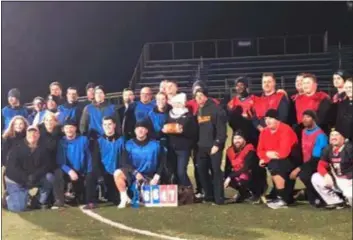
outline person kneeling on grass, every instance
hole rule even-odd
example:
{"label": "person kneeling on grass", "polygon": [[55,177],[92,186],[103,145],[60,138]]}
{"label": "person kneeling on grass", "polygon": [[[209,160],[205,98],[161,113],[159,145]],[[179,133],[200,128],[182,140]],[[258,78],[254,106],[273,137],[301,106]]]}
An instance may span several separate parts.
{"label": "person kneeling on grass", "polygon": [[29,197],[29,190],[36,187],[39,187],[39,199],[32,199],[32,203],[37,200],[37,206],[44,209],[47,208],[47,199],[52,189],[52,185],[54,180],[54,176],[48,172],[50,165],[49,156],[46,147],[38,142],[40,136],[39,129],[35,126],[28,126],[27,131],[26,138],[12,149],[9,155],[5,178],[7,190],[6,203],[7,201],[7,209],[14,212],[20,212],[26,210]]}
{"label": "person kneeling on grass", "polygon": [[332,131],[330,135],[330,145],[326,147],[322,156],[319,162],[317,170],[318,172],[313,175],[311,180],[314,187],[319,194],[326,203],[328,208],[331,209],[335,208],[339,209],[344,207],[344,198],[346,198],[348,205],[352,206],[352,187],[353,179],[352,181],[353,163],[353,146],[351,142],[346,141],[346,133],[338,129]]}
{"label": "person kneeling on grass", "polygon": [[120,194],[120,203],[117,208],[125,208],[131,201],[127,193],[127,186],[130,186],[135,180],[139,183],[147,182],[151,185],[157,185],[165,165],[166,156],[163,148],[158,141],[152,140],[148,138],[148,131],[149,125],[147,121],[137,122],[135,129],[136,137],[126,142],[125,147],[123,151],[121,168],[114,173],[114,178]]}
{"label": "person kneeling on grass", "polygon": [[294,160],[297,160],[293,157],[297,154],[298,140],[296,134],[288,125],[283,123],[278,120],[278,114],[277,110],[271,109],[267,111],[265,117],[266,127],[260,134],[259,143],[257,149],[257,153],[260,159],[259,165],[262,167],[266,166],[271,174],[278,197],[279,198],[267,204],[271,209],[286,208],[288,203],[293,202],[292,195],[295,181],[289,179],[289,175],[295,167]]}
{"label": "person kneeling on grass", "polygon": [[124,148],[124,138],[120,137],[116,131],[116,123],[113,117],[103,117],[103,125],[104,135],[98,138],[93,150],[93,168],[97,173],[97,177],[104,182],[107,189],[107,192],[106,192],[108,200],[113,202],[117,204],[118,199],[117,193],[117,189],[114,182],[114,172],[118,169],[123,148]]}
{"label": "person kneeling on grass", "polygon": [[92,173],[92,158],[89,149],[89,142],[88,137],[77,135],[77,127],[76,122],[69,120],[65,122],[63,129],[65,136],[58,142],[57,158],[57,162],[60,168],[55,171],[55,177],[54,192],[55,202],[53,208],[64,207],[64,195],[65,183],[72,182],[73,189],[77,202],[81,202],[83,189],[85,184],[86,203],[88,203],[85,207],[90,209],[95,207],[94,203],[95,193],[95,187],[96,179]]}
{"label": "person kneeling on grass", "polygon": [[320,207],[322,202],[319,196],[316,192],[311,183],[311,176],[315,173],[317,168],[318,162],[322,154],[323,150],[328,144],[328,139],[326,135],[322,129],[317,126],[317,116],[315,112],[311,110],[306,110],[303,114],[303,124],[305,128],[302,130],[301,145],[302,150],[303,164],[292,171],[290,175],[290,179],[294,180],[298,177],[304,184],[306,188],[306,193],[309,203],[314,206]]}
{"label": "person kneeling on grass", "polygon": [[260,197],[264,193],[266,186],[266,169],[258,167],[259,159],[256,154],[256,151],[253,144],[247,143],[245,135],[242,130],[236,130],[233,135],[232,144],[226,151],[226,161],[225,176],[224,187],[226,188],[229,186],[239,191],[235,198],[235,203],[241,202],[248,198],[251,202],[255,203],[259,203]]}

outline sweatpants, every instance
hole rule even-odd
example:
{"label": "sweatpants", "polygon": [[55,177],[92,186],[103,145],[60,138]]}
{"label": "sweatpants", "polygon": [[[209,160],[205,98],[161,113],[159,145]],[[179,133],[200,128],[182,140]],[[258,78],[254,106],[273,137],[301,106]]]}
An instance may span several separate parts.
{"label": "sweatpants", "polygon": [[[27,207],[27,203],[29,198],[29,191],[30,189],[15,182],[5,176],[5,180],[7,188],[7,192],[6,201],[8,210],[14,212],[18,212],[25,211]],[[38,200],[41,205],[47,204],[47,200],[50,193],[53,187],[54,177],[51,173],[47,173],[39,182],[36,186],[39,187],[39,198]]]}
{"label": "sweatpants", "polygon": [[341,191],[343,196],[347,199],[350,205],[351,207],[352,205],[352,184],[353,180],[351,179],[342,178],[336,177],[335,180],[337,186],[334,186],[331,190],[330,188],[326,188],[325,185],[324,177],[319,174],[320,173],[314,173],[311,180],[312,184],[318,193],[326,203],[326,204],[330,205],[342,203],[345,201],[335,192],[340,191]]}
{"label": "sweatpants", "polygon": [[290,180],[289,176],[293,169],[294,171],[295,165],[288,159],[273,159],[268,163],[267,167],[272,176],[276,176],[277,175],[281,176],[284,180],[285,181],[285,185],[284,189],[278,189],[276,188],[277,195],[281,197],[283,201],[284,201],[289,204],[293,202],[293,192],[295,184],[295,180]]}
{"label": "sweatpants", "polygon": [[312,184],[311,179],[314,173],[316,172],[317,168],[318,162],[313,160],[309,160],[311,161],[307,162],[300,166],[300,170],[301,169],[298,175],[299,179],[303,182],[306,188],[306,192],[308,199],[308,200],[311,205],[315,205],[315,200],[320,198],[319,194],[316,191]]}
{"label": "sweatpants", "polygon": [[[199,147],[198,152],[198,158],[197,163],[198,167],[198,171],[201,183],[205,193],[205,200],[208,201],[214,200],[216,204],[223,204],[224,202],[223,176],[223,173],[221,169],[221,163],[223,151],[223,148],[220,148],[218,152],[212,155],[210,153],[212,148],[205,148]],[[209,174],[211,170],[212,174]]]}
{"label": "sweatpants", "polygon": [[198,148],[197,146],[192,150],[193,154],[192,158],[194,167],[194,175],[196,187],[195,190],[196,193],[201,193],[203,192],[202,185],[200,179],[198,170],[197,157],[198,152]]}
{"label": "sweatpants", "polygon": [[93,173],[87,173],[86,175],[80,174],[76,172],[79,177],[77,181],[72,181],[67,173],[63,171],[60,168],[55,171],[54,194],[55,200],[61,203],[64,203],[65,197],[64,199],[65,184],[71,182],[73,186],[73,190],[75,193],[77,200],[81,203],[96,203],[96,187],[97,179]]}

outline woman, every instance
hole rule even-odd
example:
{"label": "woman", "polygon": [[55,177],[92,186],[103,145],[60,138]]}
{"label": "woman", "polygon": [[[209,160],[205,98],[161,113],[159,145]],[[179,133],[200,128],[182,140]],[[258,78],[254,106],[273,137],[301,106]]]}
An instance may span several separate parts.
{"label": "woman", "polygon": [[60,139],[63,135],[63,134],[59,125],[58,126],[58,121],[54,113],[47,111],[43,119],[43,123],[39,125],[40,137],[39,141],[42,144],[48,149],[50,159],[47,159],[52,162],[50,172],[54,173],[54,171],[57,167],[56,160],[56,156],[57,144]]}
{"label": "woman", "polygon": [[166,141],[166,137],[164,133],[163,134],[162,129],[167,120],[169,111],[171,109],[170,105],[167,104],[167,96],[165,93],[159,92],[156,96],[156,106],[153,110],[148,113],[148,118],[150,122],[151,128],[150,137],[154,139],[159,140],[163,146],[167,147]]}
{"label": "woman", "polygon": [[13,146],[14,146],[24,139],[26,135],[26,130],[29,125],[27,121],[24,117],[20,116],[16,116],[10,121],[9,126],[5,131],[2,137],[2,166],[6,166],[7,158],[8,158],[8,154]]}
{"label": "woman", "polygon": [[168,155],[169,169],[172,170],[172,174],[177,177],[177,181],[178,185],[183,186],[189,188],[193,188],[189,178],[187,174],[187,168],[192,148],[196,142],[198,125],[197,124],[195,118],[192,113],[189,112],[188,108],[186,108],[186,93],[181,93],[174,96],[171,100],[172,108],[169,112],[168,118],[166,123],[163,127],[162,132],[168,135]]}

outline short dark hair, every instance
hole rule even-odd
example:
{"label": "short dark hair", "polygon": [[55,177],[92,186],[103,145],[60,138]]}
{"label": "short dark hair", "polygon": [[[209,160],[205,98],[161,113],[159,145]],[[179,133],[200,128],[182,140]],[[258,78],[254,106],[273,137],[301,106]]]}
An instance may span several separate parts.
{"label": "short dark hair", "polygon": [[297,77],[302,77],[306,74],[304,73],[299,73],[298,72]]}
{"label": "short dark hair", "polygon": [[60,82],[56,81],[52,82],[49,86],[49,88],[50,88],[55,85],[59,87],[61,90],[62,88],[62,86]]}
{"label": "short dark hair", "polygon": [[303,76],[303,78],[308,78],[312,79],[316,84],[317,82],[317,77],[313,74],[309,73],[305,73]]}
{"label": "short dark hair", "polygon": [[116,120],[111,116],[105,116],[103,119],[103,121],[107,121],[111,120],[114,124],[116,124]]}
{"label": "short dark hair", "polygon": [[70,90],[74,90],[78,92],[78,89],[75,87],[72,86],[68,88],[67,91],[68,92]]}
{"label": "short dark hair", "polygon": [[275,73],[270,72],[264,72],[262,75],[262,77],[272,77],[276,82],[276,78],[274,74]]}
{"label": "short dark hair", "polygon": [[125,88],[124,87],[123,92],[125,92],[129,91],[134,92],[131,88]]}

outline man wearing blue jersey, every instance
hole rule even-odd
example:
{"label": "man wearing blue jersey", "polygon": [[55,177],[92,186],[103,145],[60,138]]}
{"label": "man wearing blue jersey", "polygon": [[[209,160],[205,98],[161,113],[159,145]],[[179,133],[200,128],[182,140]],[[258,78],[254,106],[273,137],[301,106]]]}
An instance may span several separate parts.
{"label": "man wearing blue jersey", "polygon": [[121,127],[119,115],[115,105],[111,104],[105,100],[105,91],[103,86],[99,85],[99,86],[95,87],[95,100],[90,104],[85,107],[83,111],[80,123],[80,132],[85,135],[91,138],[96,139],[104,134],[104,131],[102,125],[102,121],[104,117],[109,116],[113,117],[115,119],[117,126],[116,130],[120,134]]}
{"label": "man wearing blue jersey", "polygon": [[98,138],[93,151],[93,167],[100,182],[104,181],[106,188],[106,192],[108,200],[113,202],[117,202],[117,188],[115,185],[113,176],[115,172],[119,167],[121,155],[124,147],[124,138],[119,136],[115,131],[116,125],[114,118],[110,117],[103,117],[103,123],[104,135]]}
{"label": "man wearing blue jersey", "polygon": [[76,122],[79,122],[81,117],[82,111],[82,106],[78,101],[78,92],[76,88],[74,87],[69,87],[67,90],[67,95],[66,93],[67,101],[63,104],[59,106],[58,107],[58,114],[57,118],[60,125],[61,125],[67,120],[72,120]]}
{"label": "man wearing blue jersey", "polygon": [[82,201],[82,197],[83,187],[85,189],[87,208],[94,208],[95,196],[95,184],[96,180],[92,172],[92,160],[91,153],[89,149],[89,141],[87,137],[79,135],[77,135],[77,126],[75,122],[71,120],[65,122],[63,129],[65,136],[59,141],[56,160],[59,167],[55,172],[54,194],[55,198],[54,208],[58,208],[64,206],[64,196],[65,182],[72,182],[74,195],[78,203]]}
{"label": "man wearing blue jersey", "polygon": [[158,141],[149,139],[148,132],[149,125],[147,121],[137,122],[135,129],[135,133],[136,137],[126,142],[124,152],[123,150],[121,168],[115,172],[114,177],[117,186],[120,193],[120,203],[117,208],[125,208],[131,201],[127,194],[126,188],[134,181],[141,182],[147,182],[152,185],[157,185],[164,168],[166,157],[163,147],[159,143]]}

